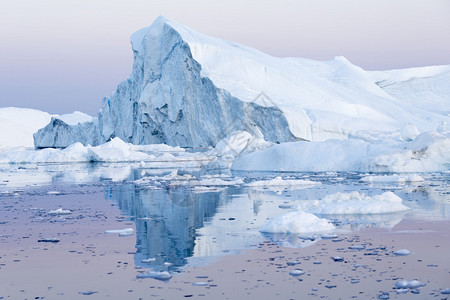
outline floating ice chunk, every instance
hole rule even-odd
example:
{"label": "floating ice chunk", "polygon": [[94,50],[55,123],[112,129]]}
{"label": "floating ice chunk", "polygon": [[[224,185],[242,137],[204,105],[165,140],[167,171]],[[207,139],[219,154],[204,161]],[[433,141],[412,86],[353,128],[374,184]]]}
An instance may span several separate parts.
{"label": "floating ice chunk", "polygon": [[302,263],[298,261],[288,261],[287,264],[288,266],[292,266]]}
{"label": "floating ice chunk", "polygon": [[403,211],[411,209],[402,204],[402,199],[393,193],[391,192],[386,192],[380,195],[378,195],[371,197],[356,191],[351,193],[338,193],[327,196],[321,200],[314,200],[301,205],[302,209],[315,214],[374,214],[389,213]]}
{"label": "floating ice chunk", "polygon": [[44,239],[39,239],[38,242],[51,243],[56,243],[60,242],[60,240],[56,238],[42,238]]}
{"label": "floating ice chunk", "polygon": [[338,235],[337,234],[329,233],[327,234],[322,234],[321,237],[323,239],[334,239],[338,237]]}
{"label": "floating ice chunk", "polygon": [[354,246],[349,246],[348,249],[355,250],[364,250],[366,247],[362,245],[352,245]]}
{"label": "floating ice chunk", "polygon": [[405,294],[409,292],[409,289],[405,288],[399,288],[401,289],[397,289],[396,292],[398,294]]}
{"label": "floating ice chunk", "polygon": [[343,262],[344,260],[344,258],[339,256],[334,256],[336,257],[331,257],[333,261],[338,262]]}
{"label": "floating ice chunk", "polygon": [[151,278],[159,280],[163,280],[163,281],[171,279],[173,277],[170,275],[171,274],[165,271],[161,272],[148,271],[150,272],[139,274],[138,273],[137,278]]}
{"label": "floating ice chunk", "polygon": [[276,178],[269,180],[254,181],[247,184],[247,186],[255,188],[260,188],[273,186],[294,187],[309,187],[322,184],[321,183],[321,182],[306,180],[292,179],[284,179],[280,176],[276,177]]}
{"label": "floating ice chunk", "polygon": [[445,295],[449,295],[450,293],[450,288],[445,288],[447,289],[443,289],[441,292],[441,294]]}
{"label": "floating ice chunk", "polygon": [[144,263],[149,263],[157,261],[156,260],[156,258],[147,258],[149,259],[145,259],[140,262]]}
{"label": "floating ice chunk", "polygon": [[412,254],[412,252],[406,249],[399,249],[401,250],[394,251],[393,254],[399,256],[406,256]]}
{"label": "floating ice chunk", "polygon": [[47,194],[50,195],[57,195],[61,193],[62,192],[56,191],[48,191]]}
{"label": "floating ice chunk", "polygon": [[51,215],[67,215],[73,213],[69,210],[65,210],[61,208],[57,208],[59,209],[49,211],[48,214]]}
{"label": "floating ice chunk", "polygon": [[96,291],[82,291],[77,294],[84,295],[92,295],[99,292]]}
{"label": "floating ice chunk", "polygon": [[289,274],[289,275],[294,276],[300,276],[305,274],[305,272],[299,269],[298,269],[291,271]]}
{"label": "floating ice chunk", "polygon": [[398,281],[395,285],[396,288],[401,289],[416,289],[421,287],[426,286],[426,284],[419,282],[421,281],[415,280],[409,281],[403,280],[402,281]]}
{"label": "floating ice chunk", "polygon": [[408,123],[400,130],[401,136],[404,141],[411,141],[415,139],[420,133],[416,126],[414,124]]}
{"label": "floating ice chunk", "polygon": [[195,282],[193,283],[192,284],[192,285],[197,286],[208,286],[208,283],[206,282]]}
{"label": "floating ice chunk", "polygon": [[134,233],[134,229],[132,228],[125,228],[127,229],[113,230],[107,230],[103,233],[108,234],[118,234],[120,236],[128,236],[133,234]]}
{"label": "floating ice chunk", "polygon": [[325,219],[319,218],[312,214],[300,210],[296,211],[293,211],[274,218],[265,223],[261,228],[259,232],[274,233],[296,233],[319,232],[330,231],[335,229],[334,225],[330,223]]}
{"label": "floating ice chunk", "polygon": [[396,182],[400,183],[411,182],[422,182],[424,181],[423,177],[420,176],[415,174],[409,175],[399,175],[395,174],[397,175],[391,175],[371,176],[367,176],[360,179],[360,181],[365,182]]}

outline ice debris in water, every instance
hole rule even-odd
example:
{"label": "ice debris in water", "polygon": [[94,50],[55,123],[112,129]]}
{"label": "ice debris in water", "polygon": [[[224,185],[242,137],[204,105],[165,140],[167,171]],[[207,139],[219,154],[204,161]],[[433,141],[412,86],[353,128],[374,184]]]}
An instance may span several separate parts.
{"label": "ice debris in water", "polygon": [[147,258],[149,259],[145,259],[140,262],[144,263],[149,263],[157,261],[156,260],[156,258]]}
{"label": "ice debris in water", "polygon": [[335,229],[334,225],[330,223],[325,219],[318,218],[318,217],[312,214],[300,210],[296,211],[292,211],[274,218],[265,223],[261,228],[259,232],[274,233],[298,233],[315,232],[319,232],[330,231]]}
{"label": "ice debris in water", "polygon": [[148,271],[150,272],[139,274],[138,273],[137,278],[151,278],[159,280],[168,280],[172,278],[172,276],[166,271],[160,272]]}
{"label": "ice debris in water", "polygon": [[192,284],[192,285],[197,286],[206,286],[209,284],[206,282],[195,282],[193,283]]}
{"label": "ice debris in water", "polygon": [[393,251],[394,256],[395,255],[400,256],[406,256],[412,254],[412,252],[406,249],[399,249],[401,250]]}
{"label": "ice debris in water", "polygon": [[289,274],[293,276],[297,276],[304,275],[305,273],[304,271],[297,269],[292,271],[289,273]]}
{"label": "ice debris in water", "polygon": [[113,230],[107,230],[103,233],[108,234],[118,234],[120,236],[128,236],[133,234],[134,233],[134,229],[132,228],[125,228],[127,229]]}
{"label": "ice debris in water", "polygon": [[78,293],[81,295],[91,295],[97,293],[99,293],[95,291],[82,291]]}
{"label": "ice debris in water", "polygon": [[57,208],[59,209],[49,211],[48,214],[51,215],[65,215],[73,213],[69,210],[66,210],[61,208]]}
{"label": "ice debris in water", "polygon": [[396,183],[394,182],[401,183],[423,182],[424,178],[420,176],[415,174],[407,175],[401,175],[396,174],[392,175],[382,175],[376,176],[372,175],[370,176],[366,176],[360,179],[361,182],[380,183]]}
{"label": "ice debris in water", "polygon": [[350,193],[343,193],[339,192],[335,194],[329,195],[321,200],[317,200],[306,202],[301,205],[302,209],[315,214],[374,214],[389,213],[409,210],[410,208],[402,204],[402,199],[393,193],[391,192],[386,192],[380,195],[370,196],[355,191]]}
{"label": "ice debris in water", "polygon": [[421,281],[415,280],[409,281],[403,280],[402,281],[398,281],[395,285],[396,288],[401,289],[416,289],[421,287],[426,286],[426,284],[419,282]]}
{"label": "ice debris in water", "polygon": [[441,294],[445,295],[449,295],[450,293],[450,288],[445,288],[447,289],[443,289],[441,292]]}

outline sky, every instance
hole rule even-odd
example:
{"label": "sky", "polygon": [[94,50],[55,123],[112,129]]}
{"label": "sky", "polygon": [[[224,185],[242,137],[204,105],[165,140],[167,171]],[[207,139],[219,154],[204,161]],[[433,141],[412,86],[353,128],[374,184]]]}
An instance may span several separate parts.
{"label": "sky", "polygon": [[341,55],[367,70],[379,70],[443,64],[450,64],[450,0],[304,0],[248,1],[226,0],[222,1],[200,0],[35,0],[0,0],[0,107],[12,106],[34,108],[57,114],[67,113],[77,110],[95,115],[101,106],[102,97],[110,96],[120,82],[126,79],[131,72],[132,64],[132,54],[129,38],[132,33],[141,28],[149,26],[160,14],[164,16],[205,34],[237,42],[279,57],[301,57],[319,60],[328,60]]}

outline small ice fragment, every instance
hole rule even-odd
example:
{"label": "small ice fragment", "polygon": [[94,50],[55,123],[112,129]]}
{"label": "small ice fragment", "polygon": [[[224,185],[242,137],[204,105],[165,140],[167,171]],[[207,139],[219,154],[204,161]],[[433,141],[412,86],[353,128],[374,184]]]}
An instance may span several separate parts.
{"label": "small ice fragment", "polygon": [[84,295],[91,295],[99,292],[93,291],[82,291],[80,292],[79,293],[79,294]]}
{"label": "small ice fragment", "polygon": [[52,243],[56,243],[60,242],[60,240],[56,238],[46,238],[42,239],[39,239],[38,242]]}
{"label": "small ice fragment", "polygon": [[360,280],[358,279],[351,279],[351,284],[355,284],[360,282]]}
{"label": "small ice fragment", "polygon": [[344,260],[344,258],[342,257],[336,256],[334,257],[330,257],[334,260],[332,261],[339,262],[343,262]]}
{"label": "small ice fragment", "polygon": [[292,271],[288,274],[292,276],[297,276],[304,275],[305,273],[304,271],[297,269]]}
{"label": "small ice fragment", "polygon": [[298,261],[288,261],[287,264],[288,266],[292,266],[302,263]]}
{"label": "small ice fragment", "polygon": [[412,288],[411,293],[416,294],[420,294],[420,290],[418,289],[413,289]]}
{"label": "small ice fragment", "polygon": [[414,280],[409,282],[408,281],[408,285],[407,287],[411,289],[416,289],[421,287],[426,286],[426,284],[419,282],[421,281]]}
{"label": "small ice fragment", "polygon": [[450,293],[450,288],[445,288],[447,289],[443,289],[441,292],[441,294],[445,295],[449,295]]}
{"label": "small ice fragment", "polygon": [[352,246],[349,246],[348,249],[355,250],[361,250],[365,249],[365,246],[361,245],[356,245]]}
{"label": "small ice fragment", "polygon": [[338,237],[338,235],[334,234],[325,234],[321,235],[321,238],[324,239],[334,239]]}
{"label": "small ice fragment", "polygon": [[47,194],[50,195],[57,195],[61,193],[58,191],[48,191]]}
{"label": "small ice fragment", "polygon": [[150,263],[156,261],[156,258],[147,258],[149,259],[145,259],[140,262],[144,263]]}
{"label": "small ice fragment", "polygon": [[172,277],[169,273],[165,271],[161,272],[157,272],[149,271],[150,272],[139,274],[138,273],[137,278],[151,278],[159,280],[168,280],[172,278]]}
{"label": "small ice fragment", "polygon": [[322,263],[321,261],[314,261],[313,264],[318,265]]}
{"label": "small ice fragment", "polygon": [[390,299],[389,293],[387,292],[381,292],[378,297],[378,299]]}
{"label": "small ice fragment", "polygon": [[167,262],[166,263],[165,261],[164,266],[170,266],[174,263]]}
{"label": "small ice fragment", "polygon": [[399,256],[406,256],[411,254],[412,252],[406,249],[399,249],[401,250],[394,251],[393,254]]}
{"label": "small ice fragment", "polygon": [[192,285],[197,286],[206,286],[209,284],[206,282],[195,282],[193,283],[192,284]]}
{"label": "small ice fragment", "polygon": [[408,284],[408,281],[404,280],[400,281],[398,281],[395,285],[396,288],[402,289],[407,288]]}
{"label": "small ice fragment", "polygon": [[125,228],[127,229],[113,230],[107,230],[103,233],[108,234],[119,234],[119,236],[125,236],[132,235],[134,233],[134,229],[132,228]]}
{"label": "small ice fragment", "polygon": [[409,292],[409,289],[405,288],[400,288],[402,289],[397,289],[396,292],[398,294],[405,294]]}
{"label": "small ice fragment", "polygon": [[422,282],[415,280],[411,281],[401,280],[403,281],[398,281],[395,285],[396,288],[401,289],[406,289],[404,288],[411,289],[416,289],[424,286],[427,284],[421,283]]}
{"label": "small ice fragment", "polygon": [[65,210],[61,208],[57,208],[59,209],[49,211],[48,214],[51,215],[65,215],[73,213],[69,210]]}

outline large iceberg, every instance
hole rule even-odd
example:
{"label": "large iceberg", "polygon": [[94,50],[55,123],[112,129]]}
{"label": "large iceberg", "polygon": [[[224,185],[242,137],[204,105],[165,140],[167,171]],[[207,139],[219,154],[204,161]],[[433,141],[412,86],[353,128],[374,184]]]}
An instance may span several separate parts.
{"label": "large iceberg", "polygon": [[105,98],[97,119],[73,125],[55,119],[34,135],[36,147],[64,147],[76,142],[94,145],[101,144],[115,137],[134,144],[164,143],[172,146],[193,147],[215,146],[219,141],[238,131],[246,131],[270,142],[321,141],[361,136],[361,132],[393,132],[410,123],[421,132],[435,129],[441,123],[450,123],[449,94],[450,66],[443,66],[381,72],[367,72],[342,57],[323,62],[297,58],[276,58],[239,44],[206,36],[160,16],[150,27],[142,29],[132,35],[131,40],[134,57],[133,69],[129,78],[120,84],[110,98]]}

